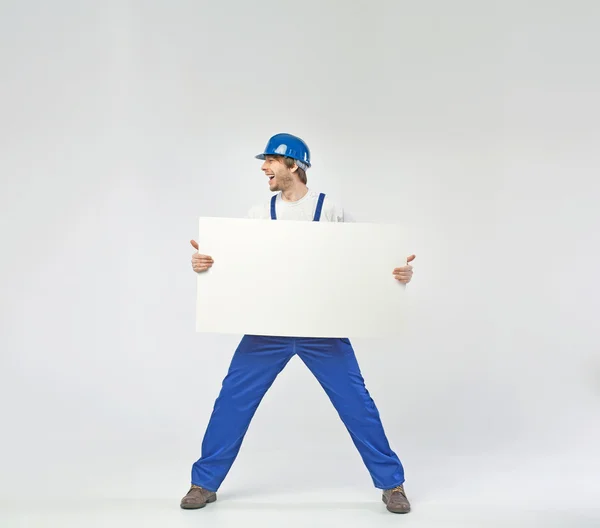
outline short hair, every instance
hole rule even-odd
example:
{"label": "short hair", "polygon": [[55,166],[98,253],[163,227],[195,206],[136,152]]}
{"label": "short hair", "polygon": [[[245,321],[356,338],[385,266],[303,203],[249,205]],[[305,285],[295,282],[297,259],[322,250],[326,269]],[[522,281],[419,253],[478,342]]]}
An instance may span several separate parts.
{"label": "short hair", "polygon": [[306,171],[302,168],[299,166],[297,161],[293,159],[288,157],[284,157],[284,162],[286,166],[290,169],[295,165],[297,166],[297,171],[296,171],[299,177],[303,184],[307,185],[307,180]]}

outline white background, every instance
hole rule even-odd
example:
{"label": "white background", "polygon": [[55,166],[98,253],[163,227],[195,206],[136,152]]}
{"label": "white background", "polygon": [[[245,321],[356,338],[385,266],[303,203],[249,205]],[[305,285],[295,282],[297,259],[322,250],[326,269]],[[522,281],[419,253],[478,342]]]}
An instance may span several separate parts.
{"label": "white background", "polygon": [[[272,134],[285,130],[306,139],[314,156],[308,184],[336,198],[359,220],[405,224],[415,255],[409,330],[401,339],[353,341],[368,387],[379,408],[391,443],[405,464],[408,491],[417,512],[439,504],[469,508],[476,504],[561,510],[598,508],[600,483],[600,338],[594,326],[598,319],[600,119],[600,3],[593,1],[303,1],[7,1],[0,2],[0,206],[2,211],[0,405],[2,424],[0,496],[9,499],[45,499],[152,498],[168,500],[175,511],[188,485],[191,464],[198,458],[203,432],[238,338],[195,333],[196,278],[189,264],[199,216],[240,217],[270,195],[256,155]],[[264,493],[347,488],[357,490],[364,501],[379,500],[354,446],[322,390],[299,361],[292,361],[267,395],[252,424],[238,460],[223,487],[223,498],[256,500]]]}

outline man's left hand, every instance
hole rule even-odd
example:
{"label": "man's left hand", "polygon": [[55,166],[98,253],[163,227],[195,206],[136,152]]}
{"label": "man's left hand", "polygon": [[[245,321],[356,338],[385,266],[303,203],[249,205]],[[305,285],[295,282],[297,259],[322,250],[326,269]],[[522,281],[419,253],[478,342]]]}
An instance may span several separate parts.
{"label": "man's left hand", "polygon": [[413,273],[413,267],[409,263],[415,259],[416,255],[410,255],[406,261],[408,265],[394,269],[393,274],[395,279],[404,284],[407,284],[411,280]]}

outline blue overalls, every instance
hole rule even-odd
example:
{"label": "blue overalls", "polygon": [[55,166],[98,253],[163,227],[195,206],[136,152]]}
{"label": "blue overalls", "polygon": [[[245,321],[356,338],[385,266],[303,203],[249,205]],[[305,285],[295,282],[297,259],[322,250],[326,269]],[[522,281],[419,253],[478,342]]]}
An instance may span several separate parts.
{"label": "blue overalls", "polygon": [[[202,444],[201,458],[192,466],[192,483],[210,491],[216,492],[225,478],[237,456],[247,430],[260,402],[279,374],[294,355],[298,355],[317,379],[330,399],[347,429],[369,472],[376,488],[384,490],[394,488],[404,482],[404,471],[401,462],[388,443],[376,406],[365,386],[352,346],[348,339],[328,338],[280,337],[245,335],[236,349],[208,424]],[[325,195],[320,194],[313,221],[319,221]],[[276,220],[275,203],[276,195],[271,200],[271,219]]]}

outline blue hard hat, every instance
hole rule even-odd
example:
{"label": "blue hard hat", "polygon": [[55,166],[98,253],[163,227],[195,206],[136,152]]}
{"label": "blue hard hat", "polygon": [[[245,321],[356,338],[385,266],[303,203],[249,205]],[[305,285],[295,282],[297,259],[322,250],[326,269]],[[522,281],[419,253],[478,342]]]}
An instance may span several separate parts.
{"label": "blue hard hat", "polygon": [[310,157],[310,151],[306,143],[298,137],[287,133],[279,133],[270,138],[265,148],[263,153],[256,156],[257,159],[264,160],[266,155],[278,155],[288,157],[297,161],[299,166],[303,168],[307,168],[311,166]]}

